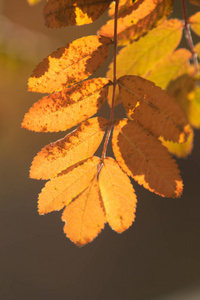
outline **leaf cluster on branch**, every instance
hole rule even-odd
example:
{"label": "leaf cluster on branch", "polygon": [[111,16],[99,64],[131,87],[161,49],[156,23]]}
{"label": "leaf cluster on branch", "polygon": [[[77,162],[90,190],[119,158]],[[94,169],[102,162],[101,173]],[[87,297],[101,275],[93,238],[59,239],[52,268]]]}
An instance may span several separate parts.
{"label": "leaf cluster on branch", "polygon": [[[49,180],[39,194],[38,211],[43,214],[63,209],[62,219],[65,223],[64,232],[74,243],[80,246],[92,241],[104,227],[106,221],[116,232],[120,233],[129,228],[134,220],[137,200],[129,176],[149,190],[164,197],[178,197],[182,194],[183,185],[178,166],[167,150],[182,157],[191,150],[193,132],[191,126],[198,126],[200,107],[199,88],[196,83],[198,77],[197,54],[200,55],[199,44],[189,50],[177,48],[181,40],[183,28],[187,29],[189,22],[194,31],[200,35],[200,12],[190,17],[187,24],[177,19],[167,19],[173,8],[173,0],[122,0],[118,1],[100,0],[48,0],[44,7],[44,17],[47,27],[60,28],[64,26],[89,24],[93,22],[107,10],[111,18],[100,30],[98,35],[86,36],[71,42],[50,54],[36,67],[29,79],[28,86],[29,91],[50,94],[45,96],[32,106],[22,122],[22,127],[37,132],[53,132],[64,131],[78,125],[78,127],[63,138],[44,147],[33,160],[30,171],[30,178]],[[114,59],[105,78],[89,78],[106,60],[109,50],[114,44]],[[95,115],[108,98],[111,107],[110,120]],[[123,104],[128,117],[114,120],[114,106],[120,102]],[[189,103],[184,111],[178,103],[182,93]],[[110,139],[115,158],[108,157],[105,153]],[[102,155],[98,157],[94,154],[103,141]],[[183,91],[179,86],[186,80]],[[121,47],[117,54],[117,41]],[[39,1],[28,1],[33,4]],[[186,114],[189,116],[190,126]],[[194,122],[192,118],[196,114]]]}

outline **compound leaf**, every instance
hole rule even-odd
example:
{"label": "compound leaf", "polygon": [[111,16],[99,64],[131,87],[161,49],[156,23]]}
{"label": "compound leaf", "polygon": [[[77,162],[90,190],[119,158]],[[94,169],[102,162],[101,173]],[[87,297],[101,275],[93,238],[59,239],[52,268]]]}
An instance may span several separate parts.
{"label": "compound leaf", "polygon": [[113,158],[108,157],[105,158],[103,166],[100,172],[99,179],[99,184],[107,221],[112,228],[119,233],[123,232],[130,227],[135,218],[136,204],[137,202],[135,193],[130,181],[128,177],[121,169],[117,163]]}
{"label": "compound leaf", "polygon": [[67,170],[62,172],[60,175],[54,178],[47,182],[45,186],[39,195],[38,202],[38,210],[40,214],[45,214],[53,211],[60,210],[65,206],[69,204],[70,202],[87,188],[96,174],[97,174],[97,166],[100,162],[100,159],[97,157],[93,157],[82,163],[81,161],[74,169],[70,171]]}
{"label": "compound leaf", "polygon": [[182,143],[186,140],[188,135],[190,132],[190,127],[187,121],[186,115],[183,111],[180,106],[173,97],[169,96],[166,92],[159,87],[155,86],[155,84],[147,80],[140,77],[131,75],[127,75],[122,77],[118,79],[120,101],[122,102],[129,116],[151,132],[157,137],[162,136],[167,140],[169,140]]}
{"label": "compound leaf", "polygon": [[43,13],[44,15],[45,23],[48,27],[55,28],[60,28],[64,26],[73,25],[80,25],[92,23],[104,13],[110,4],[111,0],[97,0],[99,1],[91,0],[49,0],[45,5]]}
{"label": "compound leaf", "polygon": [[128,120],[124,120],[117,122],[114,128],[112,142],[113,146],[113,150],[115,157],[123,171],[136,180],[140,184],[151,191],[165,197],[179,197],[181,194],[183,186],[177,165],[176,164],[169,154],[166,148],[162,145],[160,141],[138,123]]}
{"label": "compound leaf", "polygon": [[100,232],[104,227],[106,220],[104,210],[102,206],[102,202],[100,193],[99,186],[96,176],[95,176],[90,184],[86,190],[85,190],[67,206],[63,212],[62,219],[65,222],[64,231],[68,238],[74,242],[77,246],[82,246],[92,241]]}
{"label": "compound leaf", "polygon": [[34,159],[30,171],[30,177],[37,179],[47,179],[51,178],[55,176],[63,170],[79,162],[92,156],[99,146],[102,140],[105,130],[109,123],[108,121],[103,118],[99,117],[95,117],[84,122],[75,130],[56,142],[50,144],[44,147],[37,155]]}
{"label": "compound leaf", "polygon": [[105,78],[95,78],[75,85],[70,88],[67,88],[44,97],[32,106],[28,113],[25,116],[21,127],[38,132],[56,132],[62,130],[66,130],[72,127],[77,125],[81,122],[87,119],[96,113],[107,99],[108,91],[109,80]]}
{"label": "compound leaf", "polygon": [[109,38],[95,35],[80,38],[55,51],[41,62],[36,68],[29,79],[28,90],[31,91],[43,93],[51,93],[62,89],[88,78],[92,74],[103,64],[106,59],[108,54],[109,46],[112,42]]}

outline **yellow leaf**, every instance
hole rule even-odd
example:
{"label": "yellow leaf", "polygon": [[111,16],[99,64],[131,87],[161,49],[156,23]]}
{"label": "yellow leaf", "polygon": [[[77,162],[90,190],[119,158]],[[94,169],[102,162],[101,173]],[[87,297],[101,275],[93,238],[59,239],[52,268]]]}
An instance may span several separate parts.
{"label": "yellow leaf", "polygon": [[[127,46],[121,50],[117,56],[117,76],[118,78],[124,75],[136,75],[144,77],[150,70],[154,69],[156,64],[173,51],[179,44],[181,40],[182,36],[182,28],[183,26],[181,21],[175,19],[171,19],[165,21],[158,27],[150,31],[146,36],[139,39],[139,41],[133,43]],[[111,64],[108,72],[106,76],[112,80],[113,72],[113,64]]]}
{"label": "yellow leaf", "polygon": [[140,184],[151,191],[165,197],[179,197],[181,194],[183,186],[178,168],[175,162],[170,156],[167,150],[158,139],[153,136],[138,123],[128,120],[123,120],[118,122],[114,127],[112,143],[113,145],[113,150],[115,157],[123,171],[136,180]]}
{"label": "yellow leaf", "polygon": [[72,127],[77,125],[83,121],[87,119],[96,113],[107,99],[108,91],[109,80],[105,78],[98,78],[94,79],[91,79],[75,85],[70,88],[67,88],[44,97],[32,106],[32,107],[29,111],[25,116],[21,127],[31,130],[39,132],[56,132],[62,130],[66,130]]}
{"label": "yellow leaf", "polygon": [[55,51],[41,62],[36,68],[29,79],[28,90],[31,91],[43,93],[51,93],[72,85],[83,80],[88,78],[92,74],[103,64],[107,57],[108,53],[108,47],[112,42],[109,38],[95,35],[80,38]]}
{"label": "yellow leaf", "polygon": [[110,4],[111,0],[97,0],[99,1],[91,0],[75,0],[77,1],[71,0],[48,0],[44,8],[44,14],[45,22],[48,27],[55,28],[59,28],[64,26],[73,25],[80,25],[92,23],[104,13]]}
{"label": "yellow leaf", "polygon": [[64,231],[68,238],[72,241],[78,246],[82,246],[92,241],[100,232],[104,227],[106,220],[99,189],[98,182],[96,176],[95,176],[90,184],[87,189],[80,194],[77,198],[66,207],[64,211],[61,219],[65,222]]}
{"label": "yellow leaf", "polygon": [[200,36],[200,11],[191,16],[190,17],[188,21],[190,23],[191,27],[191,28],[196,34]]}
{"label": "yellow leaf", "polygon": [[[128,8],[127,12],[118,17],[118,41],[122,44],[126,44],[138,39],[140,37],[159,24],[171,13],[173,4],[173,0],[146,0],[141,2],[141,3],[136,10],[134,5]],[[114,20],[109,20],[106,25],[102,26],[101,30],[98,32],[102,35],[108,36],[112,38],[114,31]]]}
{"label": "yellow leaf", "polygon": [[53,211],[60,210],[65,206],[69,204],[72,200],[86,189],[89,185],[94,177],[97,173],[97,167],[101,160],[97,157],[92,157],[83,163],[79,163],[78,166],[71,171],[67,172],[63,171],[59,176],[54,178],[47,182],[45,186],[39,195],[38,202],[38,210],[40,214],[45,214]]}
{"label": "yellow leaf", "polygon": [[[121,0],[119,1],[118,12],[118,17],[125,12],[127,12],[127,9],[131,7],[132,9],[133,5],[135,10],[137,6],[141,4],[144,0],[134,0],[136,1],[128,0]],[[108,13],[110,17],[114,17],[115,11],[115,2],[112,2],[109,9]]]}
{"label": "yellow leaf", "polygon": [[104,163],[99,176],[99,184],[102,198],[105,210],[106,216],[107,221],[112,228],[119,233],[123,232],[131,226],[135,218],[136,204],[137,202],[135,193],[129,178],[120,168],[116,161],[112,158],[108,157],[104,160]]}
{"label": "yellow leaf", "polygon": [[194,133],[192,129],[191,131],[188,138],[186,142],[179,144],[181,143],[176,143],[168,141],[166,141],[161,137],[159,138],[164,146],[166,147],[171,154],[175,155],[179,158],[186,158],[191,152],[193,148]]}
{"label": "yellow leaf", "polygon": [[195,46],[194,50],[197,54],[200,59],[200,43],[197,43]]}
{"label": "yellow leaf", "polygon": [[178,49],[165,58],[157,65],[151,70],[149,75],[146,76],[146,80],[147,79],[155,83],[155,84],[165,90],[170,82],[170,81],[174,80],[184,74],[190,73],[190,65],[189,61],[192,57],[192,53],[186,49]]}
{"label": "yellow leaf", "polygon": [[191,125],[196,128],[200,128],[200,87],[198,86],[188,95],[189,103],[188,117]]}
{"label": "yellow leaf", "polygon": [[191,130],[184,112],[174,98],[170,96],[163,90],[159,87],[155,86],[155,84],[147,80],[137,76],[126,75],[118,79],[119,89],[119,94],[120,100],[123,104],[129,116],[151,132],[157,137],[162,136],[167,140],[181,143],[185,141],[187,137]]}
{"label": "yellow leaf", "polygon": [[34,159],[30,171],[30,177],[37,179],[48,179],[53,177],[59,173],[63,170],[79,162],[92,156],[99,146],[102,140],[105,130],[109,123],[108,121],[100,117],[96,117],[88,120],[84,122],[74,131],[65,136],[64,138],[59,140],[44,147],[37,155]]}

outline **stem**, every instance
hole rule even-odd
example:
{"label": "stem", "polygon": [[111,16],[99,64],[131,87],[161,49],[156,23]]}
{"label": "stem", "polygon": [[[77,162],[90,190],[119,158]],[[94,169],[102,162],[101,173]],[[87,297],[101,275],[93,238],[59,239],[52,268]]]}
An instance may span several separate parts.
{"label": "stem", "polygon": [[[118,14],[119,0],[115,0],[115,7],[114,26],[114,45],[113,70],[113,87],[112,102],[111,107],[110,122],[113,122],[114,120],[114,109],[115,93],[117,80],[116,71],[116,65],[117,47],[117,22]],[[106,155],[107,148],[111,132],[113,125],[110,125],[110,126],[106,135],[106,136],[103,149],[101,159],[102,157],[102,161],[103,161]]]}
{"label": "stem", "polygon": [[200,72],[199,71],[199,67],[197,54],[194,49],[194,46],[190,29],[190,24],[188,22],[187,12],[186,9],[185,0],[182,0],[182,6],[184,18],[185,25],[184,23],[185,32],[185,36],[188,43],[190,49],[192,53],[193,61],[195,68],[196,73]]}

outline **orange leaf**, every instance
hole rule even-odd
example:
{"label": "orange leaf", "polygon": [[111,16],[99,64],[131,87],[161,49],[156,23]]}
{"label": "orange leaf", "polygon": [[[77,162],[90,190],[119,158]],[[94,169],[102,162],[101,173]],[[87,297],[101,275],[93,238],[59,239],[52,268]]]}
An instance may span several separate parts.
{"label": "orange leaf", "polygon": [[140,77],[131,75],[120,77],[122,78],[118,79],[119,89],[119,94],[120,100],[123,104],[127,112],[130,117],[139,122],[142,126],[146,128],[158,137],[163,136],[166,140],[170,140],[176,142],[184,142],[191,130],[184,112],[174,98],[170,96],[163,90],[159,87],[155,86],[155,84],[147,80]]}
{"label": "orange leaf", "polygon": [[136,204],[137,202],[135,193],[130,181],[127,175],[122,171],[117,163],[113,158],[109,157],[105,158],[103,166],[100,172],[99,178],[99,182],[101,194],[105,209],[106,217],[109,224],[113,229],[119,233],[123,232],[130,227],[135,218]]}
{"label": "orange leaf", "polygon": [[108,53],[108,47],[112,42],[109,38],[95,35],[80,38],[55,51],[41,62],[36,68],[29,79],[28,88],[29,92],[30,91],[45,93],[51,93],[55,91],[58,91],[66,87],[74,84],[88,78],[92,74],[103,64],[107,57]]}
{"label": "orange leaf", "polygon": [[44,187],[39,195],[38,202],[38,210],[40,214],[45,214],[53,211],[60,210],[65,206],[69,204],[72,200],[86,189],[89,185],[94,177],[97,173],[97,166],[100,162],[100,159],[97,157],[93,157],[82,163],[81,163],[71,171],[63,171],[61,175],[52,179],[46,183],[45,187]]}
{"label": "orange leaf", "polygon": [[[146,0],[134,0],[136,1],[128,0],[120,0],[119,3],[118,12],[118,16],[119,18],[122,14],[126,13],[127,15],[127,8],[128,10],[131,6],[131,9],[136,9],[141,3],[145,1]],[[115,2],[112,2],[109,9],[108,13],[110,17],[114,17],[115,11]]]}
{"label": "orange leaf", "polygon": [[[128,8],[126,13],[118,18],[118,41],[123,44],[124,43],[129,43],[143,35],[156,26],[170,14],[172,10],[173,4],[173,0],[145,0],[139,5],[137,9],[133,6]],[[114,31],[114,20],[109,20],[106,25],[102,26],[99,32],[101,34],[112,38]]]}
{"label": "orange leaf", "polygon": [[105,78],[96,78],[75,85],[70,88],[67,88],[44,97],[32,106],[32,107],[29,111],[25,116],[21,127],[31,130],[39,132],[51,132],[63,130],[66,130],[76,125],[90,117],[96,113],[107,99],[108,91],[109,80]]}
{"label": "orange leaf", "polygon": [[48,27],[55,28],[59,28],[64,26],[73,25],[80,25],[92,23],[104,13],[110,4],[111,0],[97,0],[99,1],[91,0],[49,0],[45,5],[44,10],[44,14],[45,22]]}
{"label": "orange leaf", "polygon": [[183,185],[178,168],[174,160],[170,156],[166,148],[162,146],[161,142],[139,124],[133,121],[122,120],[117,123],[114,128],[112,143],[113,145],[113,150],[115,157],[123,171],[136,180],[146,188],[153,192],[165,197],[179,197],[181,194]]}
{"label": "orange leaf", "polygon": [[59,140],[44,147],[37,155],[34,159],[30,171],[30,177],[37,179],[48,179],[53,177],[59,173],[63,170],[79,162],[92,156],[99,146],[102,140],[105,130],[109,123],[108,121],[101,117],[97,117],[88,120],[84,122],[74,131],[65,136],[64,138]]}
{"label": "orange leaf", "polygon": [[96,175],[88,188],[84,191],[72,202],[65,209],[62,216],[62,220],[66,223],[64,227],[64,231],[69,239],[73,241],[76,245],[81,246],[90,242],[97,236],[104,227],[105,221],[106,223],[105,215],[104,211],[102,207],[102,202],[99,189],[98,183]]}

